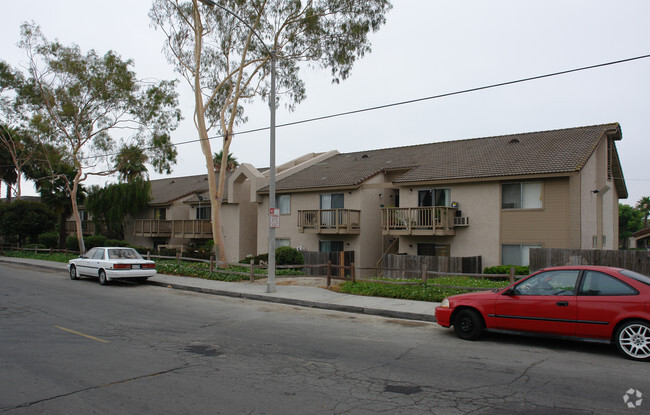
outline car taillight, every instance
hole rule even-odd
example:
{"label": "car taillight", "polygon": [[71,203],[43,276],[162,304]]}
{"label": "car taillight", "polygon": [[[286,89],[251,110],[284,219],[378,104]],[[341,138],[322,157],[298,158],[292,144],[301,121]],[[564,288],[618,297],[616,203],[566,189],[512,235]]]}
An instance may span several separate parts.
{"label": "car taillight", "polygon": [[113,267],[113,269],[131,269],[131,265],[129,264],[114,264]]}
{"label": "car taillight", "polygon": [[142,267],[144,269],[155,269],[155,264],[143,264]]}

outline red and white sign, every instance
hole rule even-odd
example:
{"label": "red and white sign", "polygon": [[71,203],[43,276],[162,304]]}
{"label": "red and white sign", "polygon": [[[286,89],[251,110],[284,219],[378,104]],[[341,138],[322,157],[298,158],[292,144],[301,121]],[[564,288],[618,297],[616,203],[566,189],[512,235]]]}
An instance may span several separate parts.
{"label": "red and white sign", "polygon": [[278,208],[270,208],[270,228],[279,228],[280,226],[280,209]]}

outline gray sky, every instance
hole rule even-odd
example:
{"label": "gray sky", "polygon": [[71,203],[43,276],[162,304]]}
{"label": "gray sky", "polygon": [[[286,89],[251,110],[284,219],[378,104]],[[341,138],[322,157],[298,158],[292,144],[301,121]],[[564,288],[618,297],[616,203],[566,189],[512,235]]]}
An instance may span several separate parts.
{"label": "gray sky", "polygon": [[[395,0],[385,26],[371,37],[373,52],[357,63],[350,78],[338,85],[331,84],[328,70],[305,70],[308,98],[291,114],[281,106],[276,117],[278,124],[462,90],[617,60],[650,54],[650,0],[443,1],[433,0]],[[277,129],[277,165],[306,153],[336,150],[344,152],[617,122],[621,123],[623,138],[617,145],[629,193],[624,203],[632,205],[642,197],[650,195],[650,171],[648,167],[650,120],[650,58],[526,83]],[[16,67],[26,59],[17,45],[20,23],[32,20],[40,25],[46,37],[66,44],[77,43],[84,52],[91,48],[102,54],[110,49],[135,62],[134,68],[140,78],[172,79],[177,77],[161,53],[163,34],[151,28],[148,16],[151,1],[32,0],[28,2],[2,0],[3,23],[0,27],[0,57]],[[235,136],[231,151],[238,160],[260,167],[269,166],[268,131]],[[207,171],[198,142],[179,146],[179,162],[172,173],[177,176],[203,174]],[[184,122],[172,135],[174,143],[198,138],[192,121],[193,105],[190,87],[182,81],[179,85]],[[268,108],[261,103],[247,108],[249,121],[241,131],[269,126]],[[213,139],[213,148],[218,151],[222,143]]]}

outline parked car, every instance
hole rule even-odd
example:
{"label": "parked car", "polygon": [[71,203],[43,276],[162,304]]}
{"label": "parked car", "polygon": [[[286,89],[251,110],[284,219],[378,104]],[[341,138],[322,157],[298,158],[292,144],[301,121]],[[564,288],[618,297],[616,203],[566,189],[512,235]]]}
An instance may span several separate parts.
{"label": "parked car", "polygon": [[110,280],[129,279],[142,282],[156,275],[155,262],[143,259],[135,249],[124,247],[94,247],[78,258],[70,260],[68,265],[70,278],[75,280],[82,276],[86,276],[98,278],[101,285],[106,285]]}
{"label": "parked car", "polygon": [[593,339],[613,343],[625,357],[635,360],[650,361],[650,277],[625,269],[600,266],[567,266],[543,269],[505,288],[488,291],[455,295],[444,299],[435,311],[437,322],[444,327],[453,326],[458,337],[468,340],[475,340],[486,330],[497,330],[536,333],[580,339]]}

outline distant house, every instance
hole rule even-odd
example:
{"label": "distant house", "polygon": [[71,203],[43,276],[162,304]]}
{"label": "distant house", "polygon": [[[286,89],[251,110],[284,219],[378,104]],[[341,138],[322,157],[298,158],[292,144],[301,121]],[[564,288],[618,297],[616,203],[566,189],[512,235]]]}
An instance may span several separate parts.
{"label": "distant house", "polygon": [[[618,200],[628,196],[615,143],[623,137],[618,123],[585,127],[444,142],[341,154],[334,152],[323,155],[318,161],[294,174],[278,178],[276,186],[276,204],[281,210],[281,227],[275,231],[278,245],[290,245],[312,251],[354,251],[357,267],[374,267],[384,253],[465,257],[482,256],[484,266],[503,264],[525,265],[528,261],[528,250],[533,247],[595,249],[617,249],[618,233]],[[264,252],[268,235],[268,186],[258,190],[259,214],[257,233],[257,251]]]}
{"label": "distant house", "polygon": [[634,248],[646,249],[650,249],[650,227],[649,227],[632,234],[631,238],[633,242],[631,247]]}
{"label": "distant house", "polygon": [[[125,232],[126,238],[130,243],[155,249],[161,246],[185,250],[191,245],[198,246],[212,239],[211,214],[211,204],[208,192],[208,178],[206,174],[194,176],[169,178],[151,181],[151,200],[148,208],[127,221]],[[257,208],[245,200],[241,203],[227,203],[228,195],[226,188],[221,211],[222,219],[222,230],[224,234],[228,261],[235,262],[247,255],[256,253],[256,236],[254,232],[257,225]],[[237,188],[236,192],[242,192],[250,184],[246,183]]]}

